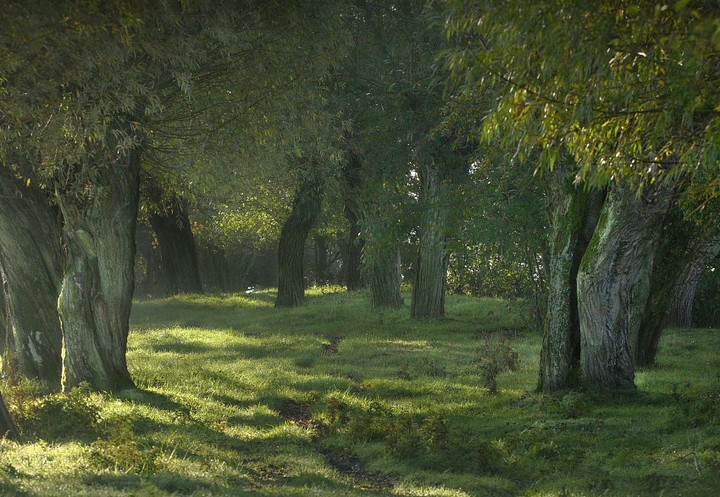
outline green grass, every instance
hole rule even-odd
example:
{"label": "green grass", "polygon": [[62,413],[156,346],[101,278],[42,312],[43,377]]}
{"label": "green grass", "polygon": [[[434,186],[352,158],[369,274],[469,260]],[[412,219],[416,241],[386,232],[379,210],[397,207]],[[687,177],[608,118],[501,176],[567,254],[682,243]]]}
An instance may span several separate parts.
{"label": "green grass", "polygon": [[[667,330],[657,367],[637,373],[638,393],[618,395],[567,392],[551,396],[534,393],[541,336],[523,322],[520,305],[494,300],[449,296],[447,320],[418,322],[408,319],[408,309],[371,313],[365,294],[311,290],[307,307],[275,310],[271,292],[236,295],[186,296],[134,304],[128,363],[139,389],[111,395],[80,390],[66,395],[43,396],[30,384],[3,385],[4,393],[24,433],[21,442],[0,441],[0,495],[5,496],[431,496],[435,497],[500,496],[548,497],[575,496],[720,496],[720,332],[709,330]],[[477,364],[487,341],[496,342],[500,336],[521,356],[518,370],[499,376],[499,395],[488,395]]]}

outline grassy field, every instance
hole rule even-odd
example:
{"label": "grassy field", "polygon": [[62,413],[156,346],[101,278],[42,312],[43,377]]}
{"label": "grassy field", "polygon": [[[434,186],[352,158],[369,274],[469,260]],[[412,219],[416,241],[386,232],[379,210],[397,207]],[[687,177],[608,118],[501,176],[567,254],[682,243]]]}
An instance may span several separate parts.
{"label": "grassy field", "polygon": [[[448,297],[448,320],[429,322],[409,321],[407,309],[381,313],[370,312],[365,294],[313,290],[307,306],[297,309],[273,309],[271,292],[217,296],[185,296],[134,304],[128,364],[139,389],[111,395],[79,390],[44,397],[32,384],[7,380],[0,386],[24,434],[20,442],[0,441],[0,496],[15,496],[403,496],[463,497],[470,496],[568,497],[573,496],[720,496],[720,332],[708,330],[667,331],[657,367],[637,373],[638,393],[618,395],[569,392],[551,396],[534,393],[541,336],[524,322],[520,305],[489,299]],[[499,360],[498,395],[488,393],[486,375],[491,376]],[[505,373],[502,367],[515,361],[515,371]]]}

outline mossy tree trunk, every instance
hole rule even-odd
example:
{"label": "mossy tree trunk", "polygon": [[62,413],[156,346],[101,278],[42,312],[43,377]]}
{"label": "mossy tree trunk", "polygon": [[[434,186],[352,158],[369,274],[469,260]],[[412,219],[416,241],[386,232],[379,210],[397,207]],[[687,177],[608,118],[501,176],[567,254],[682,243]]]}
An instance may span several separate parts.
{"label": "mossy tree trunk", "polygon": [[421,183],[420,200],[423,209],[419,234],[419,241],[415,280],[412,297],[411,314],[412,318],[436,318],[443,317],[445,312],[445,299],[448,259],[445,245],[448,211],[443,193],[444,186],[434,164],[420,168],[420,179]]}
{"label": "mossy tree trunk", "polygon": [[629,188],[613,185],[603,208],[595,231],[581,262],[578,274],[578,302],[581,337],[581,359],[582,381],[588,387],[602,389],[633,389],[635,368],[632,346],[633,338],[638,332],[649,294],[651,273],[657,242],[673,188],[666,185],[650,187],[640,196]]}
{"label": "mossy tree trunk", "polygon": [[149,217],[150,224],[156,234],[160,251],[160,262],[159,287],[165,295],[174,295],[184,293],[202,293],[203,290],[200,277],[196,244],[189,220],[186,203],[181,199],[175,197],[163,208],[151,213]]}
{"label": "mossy tree trunk", "polygon": [[62,333],[56,307],[61,278],[60,228],[56,216],[42,191],[34,186],[32,181],[19,181],[7,167],[0,165],[0,263],[2,267],[7,331],[8,335],[3,356],[3,367],[10,367],[23,376],[39,380],[51,388],[59,389],[61,376]]}
{"label": "mossy tree trunk", "polygon": [[278,249],[278,292],[275,303],[275,307],[291,307],[303,304],[305,299],[304,267],[303,262],[305,247],[308,236],[320,213],[324,182],[316,172],[308,172],[308,177],[303,180],[296,191],[291,212],[282,227]]}
{"label": "mossy tree trunk", "polygon": [[550,215],[552,234],[549,259],[550,275],[544,336],[541,354],[539,388],[546,393],[576,386],[580,376],[580,329],[577,307],[577,278],[580,262],[595,228],[604,199],[604,193],[599,191],[587,191],[571,184],[571,179],[564,168],[553,173],[549,187]]}
{"label": "mossy tree trunk", "polygon": [[404,305],[401,289],[402,275],[400,249],[400,237],[396,214],[383,190],[379,187],[377,194],[371,201],[364,203],[361,219],[361,223],[365,237],[363,256],[363,272],[370,291],[371,306],[375,309],[390,308],[397,308]]}
{"label": "mossy tree trunk", "polygon": [[63,363],[63,388],[70,389],[85,381],[99,390],[113,390],[133,386],[126,362],[127,341],[134,280],[135,229],[139,195],[139,170],[140,152],[135,150],[119,161],[99,167],[90,193],[82,197],[77,191],[56,189],[56,195],[64,217],[63,236],[65,251],[65,271],[58,303],[58,308],[64,332],[65,352]]}

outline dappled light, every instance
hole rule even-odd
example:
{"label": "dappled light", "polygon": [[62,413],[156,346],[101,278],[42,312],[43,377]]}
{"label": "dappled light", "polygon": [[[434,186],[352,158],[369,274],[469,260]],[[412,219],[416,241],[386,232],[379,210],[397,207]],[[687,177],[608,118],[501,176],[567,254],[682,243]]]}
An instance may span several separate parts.
{"label": "dappled light", "polygon": [[720,32],[720,3],[706,0],[531,0],[316,0],[304,2],[183,0],[16,0],[2,3],[0,19],[0,497],[420,497],[717,497],[720,492]]}
{"label": "dappled light", "polygon": [[[719,345],[717,332],[696,330],[670,331],[656,367],[639,372],[637,394],[593,394],[573,391],[552,395],[534,393],[541,336],[516,314],[495,327],[483,322],[487,313],[513,307],[495,299],[453,298],[448,310],[475,309],[449,322],[415,322],[399,314],[389,321],[366,311],[367,297],[355,296],[350,302],[337,292],[311,299],[304,309],[280,310],[253,307],[242,294],[217,297],[189,296],[145,302],[134,309],[128,363],[139,390],[59,398],[58,408],[73,414],[65,423],[86,415],[93,428],[67,439],[38,425],[52,405],[30,405],[20,422],[24,443],[3,442],[3,460],[18,473],[11,477],[33,492],[60,480],[76,495],[112,495],[154,488],[156,492],[195,495],[236,495],[238,490],[265,495],[483,495],[559,495],[611,486],[618,495],[631,495],[638,487],[650,495],[661,474],[666,488],[680,489],[691,482],[701,495],[711,495],[718,453],[713,441],[699,435],[717,425],[717,361],[710,348]],[[498,394],[488,393],[478,361],[485,342],[502,338],[519,355],[518,370],[498,373]],[[306,315],[335,313],[344,320],[308,323]],[[186,320],[208,321],[191,327],[177,326],[178,313]],[[13,403],[23,398],[20,384],[7,393]]]}

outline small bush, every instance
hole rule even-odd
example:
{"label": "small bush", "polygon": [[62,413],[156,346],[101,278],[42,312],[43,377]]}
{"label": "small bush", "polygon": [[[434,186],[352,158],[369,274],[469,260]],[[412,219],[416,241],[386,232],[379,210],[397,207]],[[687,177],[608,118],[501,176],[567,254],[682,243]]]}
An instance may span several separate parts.
{"label": "small bush", "polygon": [[488,336],[479,352],[477,360],[475,362],[483,379],[483,384],[490,394],[496,394],[498,391],[497,379],[499,375],[508,372],[513,372],[517,370],[519,363],[519,356],[518,352],[511,348],[506,339],[502,339],[494,340]]}

